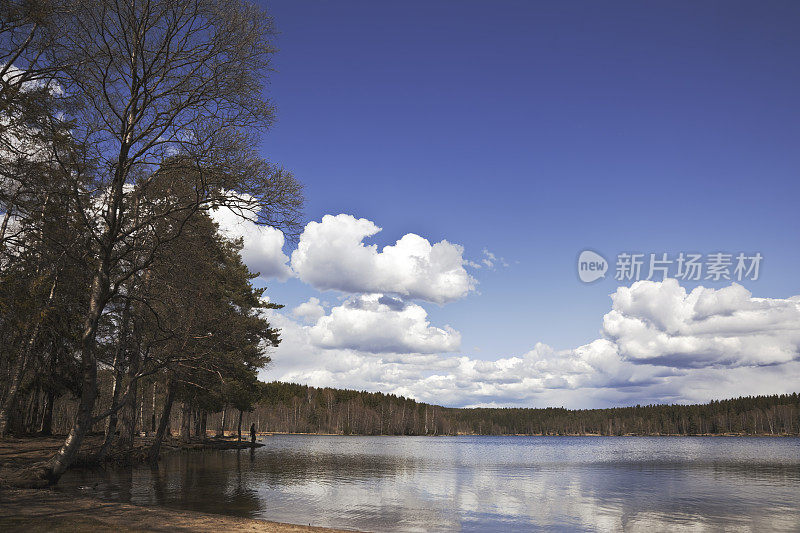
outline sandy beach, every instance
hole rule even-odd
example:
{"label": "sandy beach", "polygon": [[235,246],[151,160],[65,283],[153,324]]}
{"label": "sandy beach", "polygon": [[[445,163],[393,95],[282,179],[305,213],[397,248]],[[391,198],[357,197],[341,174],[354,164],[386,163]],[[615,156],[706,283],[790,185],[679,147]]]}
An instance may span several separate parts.
{"label": "sandy beach", "polygon": [[[76,497],[62,493],[55,489],[17,489],[6,486],[3,479],[36,462],[44,460],[53,454],[63,442],[63,437],[54,436],[45,438],[10,438],[0,441],[0,531],[53,532],[72,532],[81,531],[104,532],[162,531],[244,531],[285,533],[308,532],[330,532],[338,530],[279,523],[199,512],[145,507],[123,503],[108,502],[88,497]],[[101,442],[98,436],[92,436],[87,443],[87,448],[90,452]],[[203,444],[196,444],[199,449]]]}
{"label": "sandy beach", "polygon": [[215,532],[226,531],[242,531],[280,533],[333,532],[342,530],[278,523],[260,520],[216,515],[199,512],[145,507],[122,503],[100,501],[96,499],[70,496],[52,490],[9,489],[0,491],[0,531],[51,532],[74,532],[78,531],[107,532],[117,532],[150,531],[154,532],[183,531]]}

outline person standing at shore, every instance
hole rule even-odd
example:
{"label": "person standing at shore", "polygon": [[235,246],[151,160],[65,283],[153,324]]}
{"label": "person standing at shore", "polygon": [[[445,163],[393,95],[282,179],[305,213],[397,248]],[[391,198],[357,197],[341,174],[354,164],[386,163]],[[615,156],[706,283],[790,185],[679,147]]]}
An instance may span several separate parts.
{"label": "person standing at shore", "polygon": [[252,425],[251,423],[250,433],[251,439],[251,443],[255,443],[256,441],[256,428],[254,422]]}

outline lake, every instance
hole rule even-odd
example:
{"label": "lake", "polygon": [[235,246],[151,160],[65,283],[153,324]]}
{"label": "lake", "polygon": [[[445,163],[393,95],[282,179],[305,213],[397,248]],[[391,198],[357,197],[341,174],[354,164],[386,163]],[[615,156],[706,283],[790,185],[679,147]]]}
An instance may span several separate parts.
{"label": "lake", "polygon": [[500,531],[518,530],[571,531],[800,531],[800,438],[670,437],[364,437],[287,435],[262,437],[265,447],[254,450],[200,451],[167,455],[156,470],[144,465],[123,469],[71,470],[61,479],[59,490],[113,500],[266,519],[274,521],[372,531]]}

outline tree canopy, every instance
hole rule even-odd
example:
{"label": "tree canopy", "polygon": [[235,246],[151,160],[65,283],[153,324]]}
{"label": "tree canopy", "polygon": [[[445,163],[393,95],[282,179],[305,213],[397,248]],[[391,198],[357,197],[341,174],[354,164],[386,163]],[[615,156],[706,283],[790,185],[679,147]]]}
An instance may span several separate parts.
{"label": "tree canopy", "polygon": [[[60,452],[30,475],[47,483],[55,482],[74,459],[86,433],[99,424],[105,425],[106,441],[101,454],[116,446],[131,447],[144,385],[161,383],[177,398],[210,408],[234,401],[235,384],[246,386],[269,360],[267,350],[279,342],[278,334],[262,317],[266,304],[240,257],[241,244],[223,239],[208,214],[213,209],[229,209],[253,222],[277,227],[290,236],[297,234],[303,189],[291,173],[259,156],[255,145],[273,120],[274,108],[263,96],[273,50],[273,21],[263,10],[243,0],[158,0],[119,2],[112,0],[13,0],[0,3],[0,280],[1,376],[0,437],[13,426],[48,432],[54,401],[67,392],[79,399],[73,422]],[[98,404],[99,374],[111,373],[109,397]]]}

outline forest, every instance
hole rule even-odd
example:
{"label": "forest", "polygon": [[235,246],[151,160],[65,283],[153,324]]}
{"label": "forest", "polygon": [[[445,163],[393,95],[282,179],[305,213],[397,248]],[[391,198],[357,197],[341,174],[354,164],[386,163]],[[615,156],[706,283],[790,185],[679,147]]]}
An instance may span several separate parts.
{"label": "forest", "polygon": [[[704,435],[800,435],[800,396],[796,394],[742,397],[696,405],[643,405],[602,409],[573,410],[562,408],[452,408],[418,402],[413,399],[391,394],[330,388],[320,388],[285,382],[259,383],[250,403],[225,403],[224,395],[216,405],[194,396],[178,402],[165,421],[177,436],[187,439],[208,435],[236,435],[254,425],[259,433],[287,433],[353,435],[591,435],[613,436]],[[135,430],[137,435],[153,435],[158,429],[156,421],[162,419],[164,401],[169,392],[159,380],[144,381],[135,411]],[[65,434],[77,409],[77,400],[68,394],[56,399],[54,412],[48,414],[50,430]],[[35,397],[28,397],[28,422],[19,426],[21,432],[36,433],[39,427]],[[112,395],[113,375],[101,376],[101,404]],[[104,426],[98,425],[94,430],[102,434]]]}
{"label": "forest", "polygon": [[721,434],[762,435],[800,435],[800,398],[798,394],[748,397],[716,401],[699,405],[653,405],[597,409],[575,410],[559,408],[450,408],[418,402],[412,399],[388,394],[314,387],[288,383],[273,382],[264,386],[264,398],[247,417],[263,431],[375,435],[694,435]]}
{"label": "forest", "polygon": [[269,350],[279,343],[279,334],[264,317],[275,306],[251,282],[259,273],[250,272],[241,259],[242,242],[226,237],[212,218],[216,210],[229,210],[250,223],[280,228],[290,239],[297,234],[303,201],[302,187],[290,172],[260,156],[257,143],[274,119],[274,108],[264,91],[271,65],[274,30],[272,20],[261,8],[240,0],[119,2],[111,0],[14,0],[0,4],[0,439],[10,434],[65,434],[62,447],[49,459],[20,474],[31,483],[54,484],[77,457],[87,434],[100,430],[105,436],[95,459],[133,449],[144,394],[159,389],[158,419],[151,424],[150,456],[154,460],[169,429],[173,405],[180,402],[187,425],[190,413],[220,411],[225,404],[247,411],[261,392],[256,373],[269,361]]}

